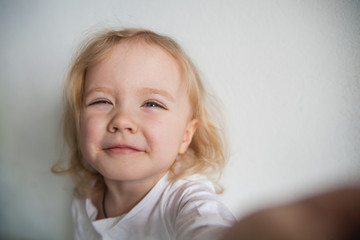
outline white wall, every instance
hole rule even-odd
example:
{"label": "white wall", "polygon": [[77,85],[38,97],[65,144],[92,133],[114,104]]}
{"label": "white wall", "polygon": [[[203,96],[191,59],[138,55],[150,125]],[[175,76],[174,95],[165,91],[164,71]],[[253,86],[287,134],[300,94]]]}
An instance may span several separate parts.
{"label": "white wall", "polygon": [[200,69],[205,79],[222,100],[227,123],[232,151],[231,158],[223,176],[226,192],[222,196],[226,204],[240,217],[260,207],[302,197],[315,192],[360,180],[360,1],[257,1],[203,0],[185,1],[147,0],[125,1],[45,1],[0,1],[0,207],[0,238],[47,239],[69,239],[72,235],[72,226],[70,213],[71,184],[68,178],[51,175],[49,169],[59,155],[57,135],[61,108],[60,100],[62,84],[70,58],[78,43],[89,30],[102,26],[145,27],[174,37],[185,49]]}

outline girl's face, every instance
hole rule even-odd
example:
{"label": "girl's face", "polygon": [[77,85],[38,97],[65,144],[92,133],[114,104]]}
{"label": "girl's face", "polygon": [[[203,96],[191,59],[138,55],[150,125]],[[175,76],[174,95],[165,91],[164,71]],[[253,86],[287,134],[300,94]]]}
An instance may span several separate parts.
{"label": "girl's face", "polygon": [[144,43],[124,42],[115,46],[106,59],[92,67],[86,73],[84,96],[84,104],[81,111],[80,146],[84,158],[107,179],[119,181],[126,181],[147,180],[161,177],[173,164],[177,155],[185,152],[190,143],[197,126],[197,120],[190,119],[191,111],[189,100],[181,80],[178,64],[170,55],[158,46]]}

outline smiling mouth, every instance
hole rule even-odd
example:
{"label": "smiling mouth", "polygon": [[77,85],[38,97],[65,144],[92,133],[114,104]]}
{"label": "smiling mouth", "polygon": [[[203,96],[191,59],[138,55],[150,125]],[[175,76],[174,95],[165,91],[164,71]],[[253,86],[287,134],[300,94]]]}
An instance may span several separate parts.
{"label": "smiling mouth", "polygon": [[107,152],[115,154],[129,154],[139,152],[144,152],[134,147],[127,145],[114,145],[116,146],[111,146],[103,149]]}

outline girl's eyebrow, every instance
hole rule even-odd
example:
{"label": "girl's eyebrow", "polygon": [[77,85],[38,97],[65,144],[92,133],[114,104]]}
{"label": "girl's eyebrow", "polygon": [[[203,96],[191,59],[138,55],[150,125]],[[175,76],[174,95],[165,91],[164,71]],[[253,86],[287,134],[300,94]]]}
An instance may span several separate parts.
{"label": "girl's eyebrow", "polygon": [[84,95],[85,97],[93,93],[98,92],[111,93],[114,91],[111,89],[100,87],[96,87],[98,88],[90,88],[89,90],[85,90]]}
{"label": "girl's eyebrow", "polygon": [[139,95],[153,94],[160,95],[164,97],[173,102],[175,102],[175,99],[168,91],[160,89],[150,88],[142,88],[136,93]]}

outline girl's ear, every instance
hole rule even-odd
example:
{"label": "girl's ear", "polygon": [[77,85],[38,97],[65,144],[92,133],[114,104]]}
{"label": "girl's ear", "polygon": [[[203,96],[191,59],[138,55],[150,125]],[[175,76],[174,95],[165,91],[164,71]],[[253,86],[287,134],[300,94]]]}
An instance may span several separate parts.
{"label": "girl's ear", "polygon": [[185,130],[184,136],[182,140],[180,145],[179,152],[177,153],[181,154],[185,153],[192,140],[192,138],[198,126],[198,119],[192,119],[187,125],[186,129]]}

